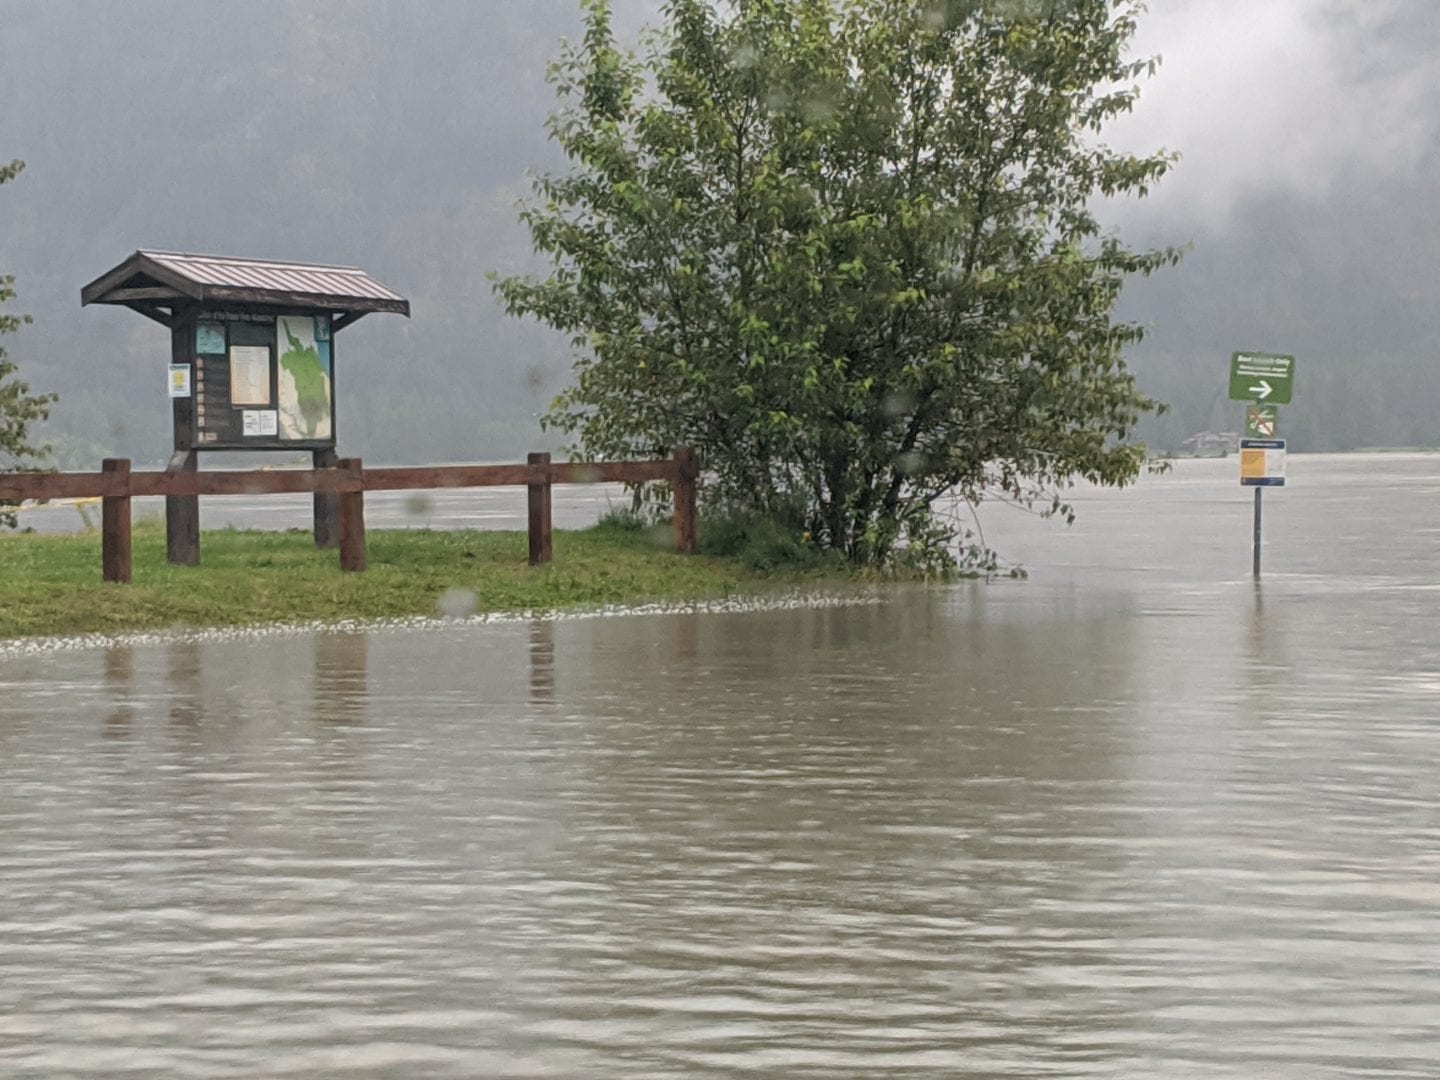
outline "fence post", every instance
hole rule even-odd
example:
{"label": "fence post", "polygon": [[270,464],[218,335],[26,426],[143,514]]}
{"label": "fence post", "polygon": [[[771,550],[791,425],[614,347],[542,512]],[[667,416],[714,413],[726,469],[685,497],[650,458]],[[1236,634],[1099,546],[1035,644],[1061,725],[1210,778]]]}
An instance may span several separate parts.
{"label": "fence post", "polygon": [[527,461],[530,471],[528,487],[528,525],[529,565],[547,565],[552,559],[552,488],[550,466],[552,457],[548,452],[528,454]]}
{"label": "fence post", "polygon": [[339,553],[341,570],[347,572],[363,572],[366,568],[366,534],[364,514],[363,471],[362,459],[357,458],[342,458],[335,464],[338,470],[354,477],[359,485],[354,491],[344,491],[339,494]]}
{"label": "fence post", "polygon": [[132,580],[131,498],[129,492],[130,459],[106,459],[102,460],[101,471],[123,488],[123,494],[102,495],[102,556],[103,580],[107,582],[128,583]]}
{"label": "fence post", "polygon": [[[333,493],[316,491],[313,497],[313,531],[315,546],[320,549],[330,549],[339,546],[339,498]],[[312,465],[315,470],[334,469],[339,456],[332,447],[312,451]]]}
{"label": "fence post", "polygon": [[693,448],[683,447],[675,451],[675,479],[673,483],[674,517],[676,551],[685,554],[694,554],[697,546],[697,483],[699,467]]}
{"label": "fence post", "polygon": [[[174,495],[166,497],[167,559],[173,565],[200,565],[199,495]],[[166,472],[194,472],[198,470],[198,453],[192,449],[175,451],[167,467]]]}

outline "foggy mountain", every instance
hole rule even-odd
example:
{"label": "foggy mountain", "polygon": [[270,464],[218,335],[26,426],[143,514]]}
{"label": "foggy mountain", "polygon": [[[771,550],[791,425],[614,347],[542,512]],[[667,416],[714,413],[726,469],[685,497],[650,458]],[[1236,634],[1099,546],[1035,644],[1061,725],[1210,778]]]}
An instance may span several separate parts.
{"label": "foggy mountain", "polygon": [[485,275],[527,265],[530,247],[514,206],[527,191],[526,168],[553,162],[543,125],[552,100],[544,69],[561,36],[581,27],[575,0],[514,3],[434,2],[421,6],[389,0],[199,5],[157,0],[121,4],[0,2],[0,153],[27,161],[27,171],[0,198],[0,264],[18,276],[18,309],[36,317],[11,350],[34,387],[61,393],[51,426],[57,442],[88,459],[110,451],[152,461],[169,454],[169,409],[162,393],[167,331],[126,309],[79,308],[79,288],[139,247],[359,265],[412,301],[412,318],[372,315],[337,338],[337,423],[342,451],[376,460],[435,460],[517,454],[542,444],[535,418],[563,382],[565,347],[548,332],[503,315]]}
{"label": "foggy mountain", "polygon": [[[504,316],[486,278],[533,264],[515,204],[529,192],[526,171],[559,165],[543,126],[554,99],[543,75],[563,36],[580,29],[578,0],[310,0],[306,3],[187,4],[174,0],[0,0],[0,159],[23,158],[29,167],[0,193],[0,270],[17,275],[17,309],[37,320],[6,344],[34,389],[62,395],[48,430],[64,465],[82,468],[113,452],[153,463],[168,455],[167,332],[128,309],[79,308],[79,288],[139,247],[359,265],[412,301],[413,319],[373,314],[337,338],[339,449],[373,462],[508,458],[552,445],[535,420],[568,375],[567,345],[545,329]],[[1224,399],[1229,353],[1245,347],[1297,354],[1296,403],[1282,409],[1281,430],[1298,450],[1440,444],[1440,404],[1434,288],[1440,227],[1430,207],[1437,180],[1437,14],[1428,0],[1334,3],[1305,0],[1158,0],[1142,21],[1138,52],[1162,52],[1166,61],[1115,142],[1179,150],[1185,159],[1150,199],[1105,210],[1132,243],[1192,245],[1182,265],[1128,288],[1121,313],[1152,328],[1130,359],[1145,389],[1173,406],[1142,432],[1157,449],[1176,448],[1191,431],[1238,428],[1243,408]],[[626,0],[619,26],[633,32],[656,5]]]}
{"label": "foggy mountain", "polygon": [[1122,235],[1151,243],[1187,243],[1191,247],[1181,267],[1129,287],[1122,313],[1151,327],[1151,337],[1134,353],[1133,364],[1148,392],[1172,403],[1172,413],[1146,423],[1142,432],[1155,447],[1172,447],[1198,429],[1235,430],[1243,423],[1244,405],[1225,400],[1229,353],[1241,348],[1296,354],[1295,403],[1281,408],[1280,430],[1297,450],[1440,445],[1440,346],[1432,297],[1440,275],[1440,224],[1430,209],[1440,175],[1440,111],[1432,91],[1440,72],[1440,8],[1425,0],[1159,0],[1141,20],[1136,51],[1162,54],[1165,61],[1116,141],[1179,150],[1183,160],[1150,199],[1115,208]]}

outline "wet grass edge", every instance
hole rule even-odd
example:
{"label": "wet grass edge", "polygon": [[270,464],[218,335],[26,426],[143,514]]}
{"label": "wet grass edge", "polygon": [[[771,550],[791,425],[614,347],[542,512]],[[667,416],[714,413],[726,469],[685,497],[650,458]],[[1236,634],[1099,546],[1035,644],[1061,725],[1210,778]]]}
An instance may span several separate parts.
{"label": "wet grass edge", "polygon": [[99,535],[0,534],[0,639],[256,626],[270,624],[575,609],[602,605],[711,600],[797,588],[840,586],[859,580],[847,567],[833,565],[758,570],[743,559],[709,554],[682,556],[670,549],[673,533],[662,527],[635,529],[603,524],[586,530],[555,531],[553,563],[539,568],[527,565],[525,534],[513,531],[371,530],[368,537],[368,570],[357,575],[340,572],[336,551],[316,549],[308,531],[210,530],[202,535],[202,566],[177,568],[166,563],[163,524],[138,522],[133,533],[133,583],[120,585],[102,583]]}

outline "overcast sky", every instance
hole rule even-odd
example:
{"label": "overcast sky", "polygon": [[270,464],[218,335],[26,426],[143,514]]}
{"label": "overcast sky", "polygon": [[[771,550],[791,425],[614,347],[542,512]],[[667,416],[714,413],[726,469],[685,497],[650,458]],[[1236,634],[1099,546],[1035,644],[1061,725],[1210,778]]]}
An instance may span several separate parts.
{"label": "overcast sky", "polygon": [[1320,195],[1334,178],[1356,168],[1411,174],[1433,151],[1437,65],[1433,29],[1440,7],[1429,0],[1349,0],[1191,0],[1183,3],[1159,1],[1142,24],[1138,48],[1164,55],[1162,74],[1147,89],[1145,105],[1130,124],[1136,133],[1183,148],[1185,167],[1165,188],[1167,209],[1185,206],[1209,216],[1222,216],[1232,209],[1236,195],[1245,191],[1288,189]]}
{"label": "overcast sky", "polygon": [[[0,159],[26,158],[31,168],[0,195],[0,269],[18,275],[23,304],[38,320],[11,349],[36,384],[62,391],[61,425],[96,432],[124,401],[150,411],[149,361],[156,329],[125,312],[78,311],[78,288],[140,245],[363,264],[414,299],[414,320],[369,320],[348,337],[344,363],[360,375],[338,396],[347,440],[403,456],[450,451],[454,433],[526,432],[565,375],[564,346],[504,317],[491,299],[486,273],[522,266],[529,246],[513,212],[529,167],[554,161],[542,129],[552,99],[543,74],[561,35],[579,29],[579,0],[251,0],[247,4],[169,0],[0,0]],[[1127,290],[1123,311],[1152,329],[1132,360],[1146,387],[1176,407],[1149,435],[1170,444],[1199,427],[1233,424],[1217,396],[1230,350],[1267,347],[1301,356],[1293,434],[1314,446],[1393,440],[1439,443],[1440,379],[1429,389],[1440,325],[1433,300],[1440,236],[1436,217],[1440,0],[1155,0],[1141,20],[1136,53],[1162,55],[1162,67],[1110,139],[1131,149],[1175,149],[1183,159],[1149,199],[1106,209],[1126,237],[1140,243],[1190,244],[1183,266]],[[651,0],[617,0],[627,33],[658,6]],[[427,403],[450,413],[417,427],[400,422]],[[1415,413],[1402,429],[1364,418]],[[1325,410],[1357,423],[1343,438]],[[111,423],[111,443],[136,437]],[[104,354],[109,368],[75,360]],[[115,364],[134,377],[109,382]]]}

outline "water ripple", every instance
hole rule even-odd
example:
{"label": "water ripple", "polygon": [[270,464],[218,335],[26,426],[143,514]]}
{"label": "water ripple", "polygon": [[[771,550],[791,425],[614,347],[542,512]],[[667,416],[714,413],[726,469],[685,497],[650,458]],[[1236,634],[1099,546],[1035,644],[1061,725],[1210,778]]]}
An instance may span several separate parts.
{"label": "water ripple", "polygon": [[1263,637],[1234,628],[1225,603],[1187,602],[1187,618],[1151,618],[1157,598],[962,587],[899,593],[891,603],[433,625],[420,634],[362,628],[164,637],[6,654],[0,676],[0,1073],[6,1076],[1005,1077],[1434,1077],[1440,1030],[1440,814],[1435,798],[1434,626],[1384,638],[1389,596],[1346,602],[1345,626],[1315,624],[1310,593],[1266,596]]}

